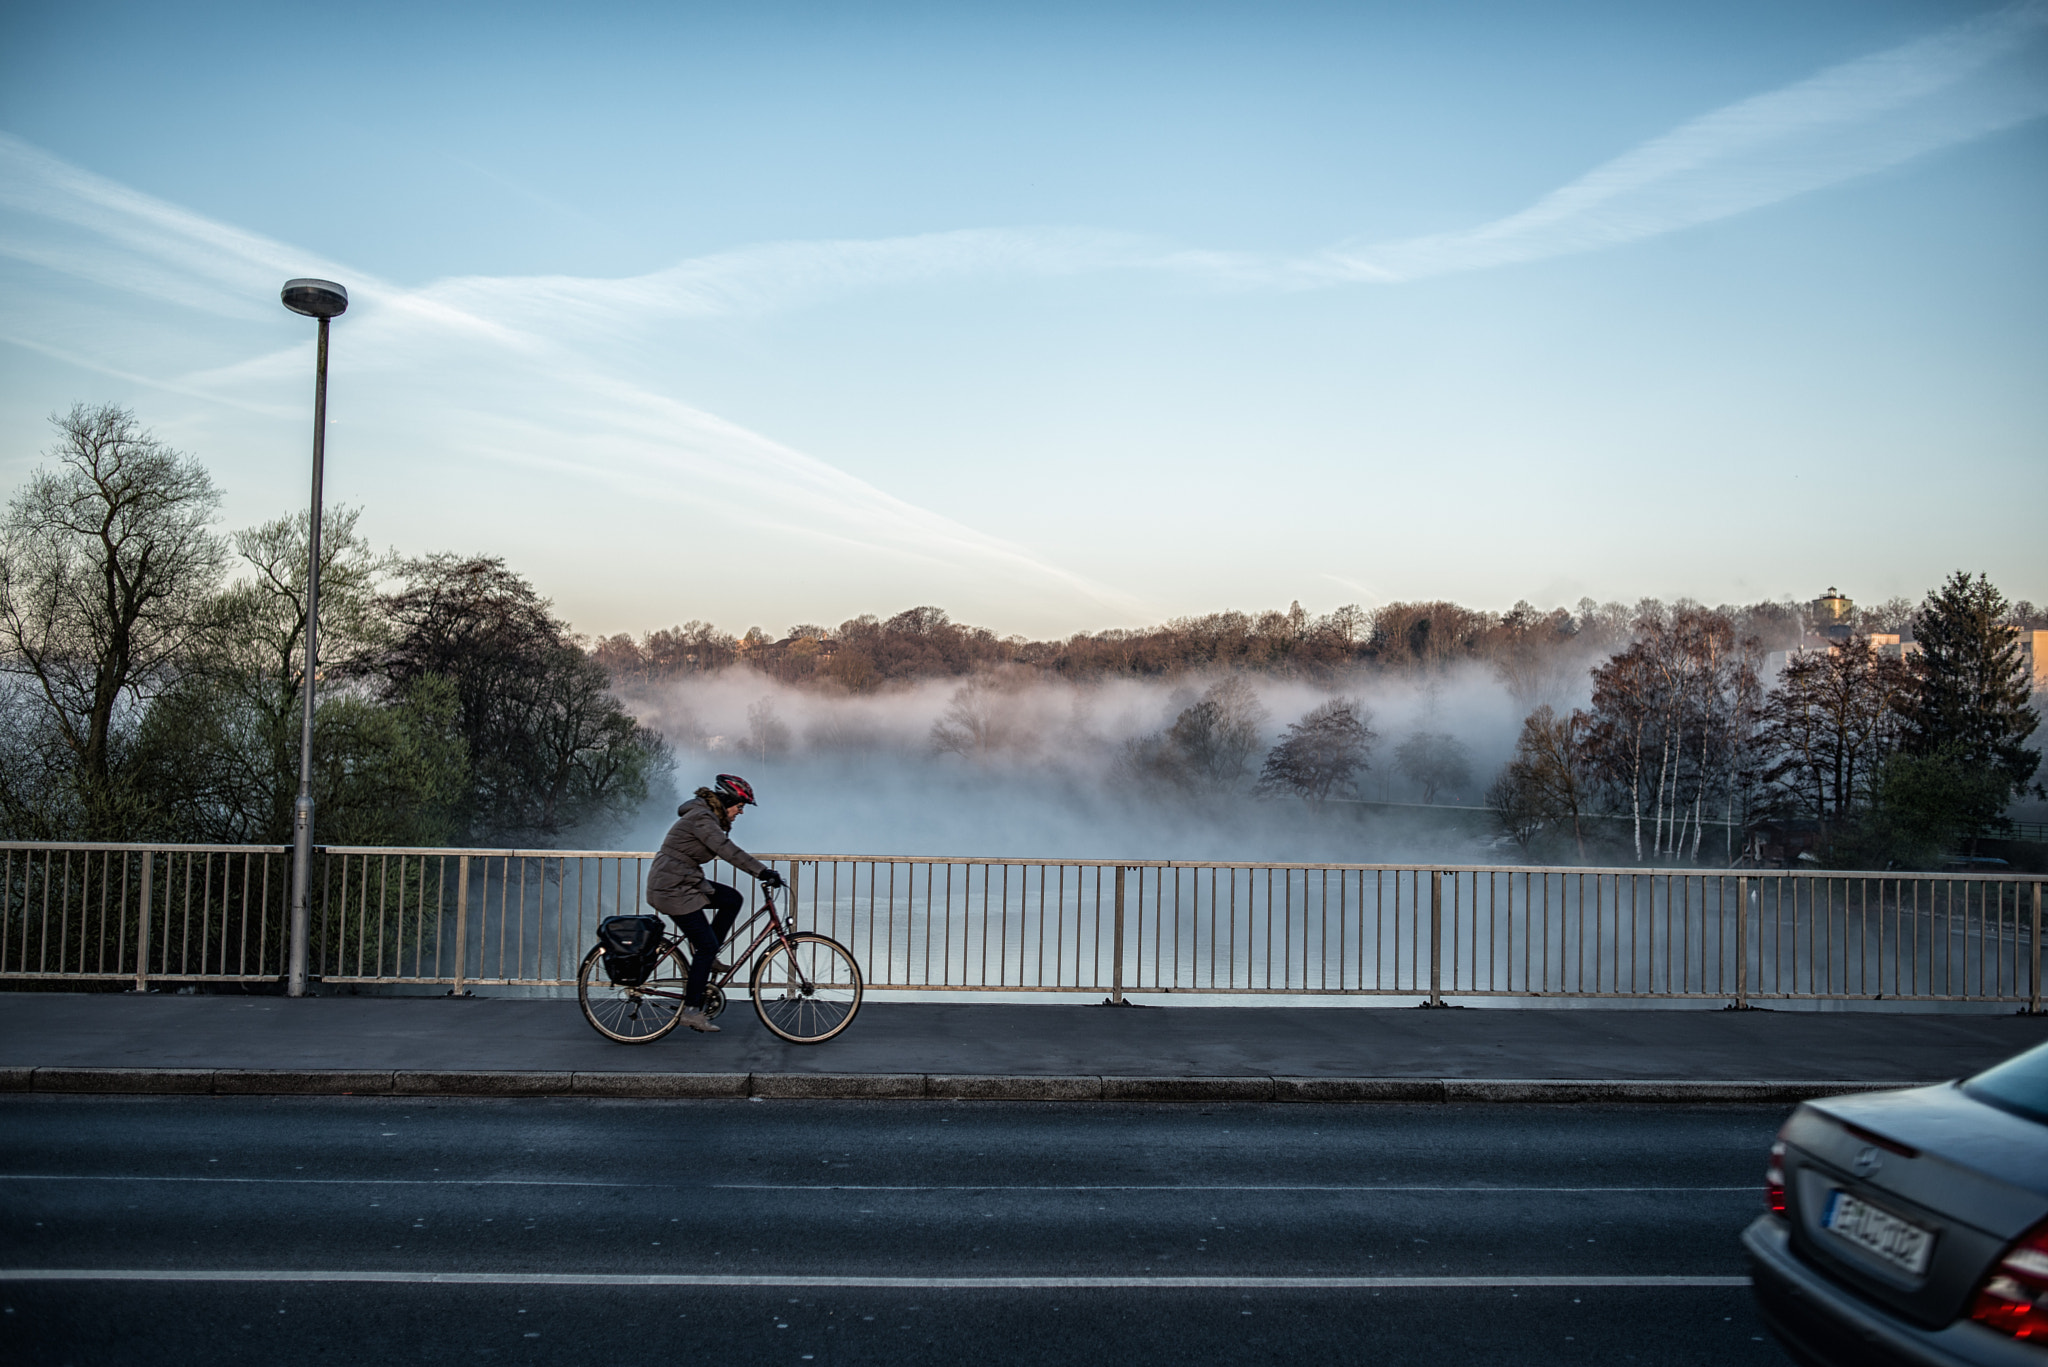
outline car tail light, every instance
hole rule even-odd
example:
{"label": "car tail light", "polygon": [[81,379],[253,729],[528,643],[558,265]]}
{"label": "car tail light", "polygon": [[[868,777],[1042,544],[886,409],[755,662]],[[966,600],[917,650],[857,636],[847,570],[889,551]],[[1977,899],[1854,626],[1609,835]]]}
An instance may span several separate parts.
{"label": "car tail light", "polygon": [[1786,1146],[1781,1138],[1773,1143],[1765,1176],[1765,1193],[1767,1208],[1772,1213],[1782,1215],[1786,1208],[1784,1165]]}
{"label": "car tail light", "polygon": [[2005,1254],[1980,1286],[1969,1313],[1972,1319],[2022,1339],[2048,1344],[2048,1221],[2034,1228]]}

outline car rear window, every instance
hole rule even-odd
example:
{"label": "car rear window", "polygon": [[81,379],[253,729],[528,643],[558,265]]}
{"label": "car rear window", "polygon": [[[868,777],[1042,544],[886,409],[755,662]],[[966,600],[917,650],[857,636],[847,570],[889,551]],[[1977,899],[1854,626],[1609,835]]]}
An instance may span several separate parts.
{"label": "car rear window", "polygon": [[1963,1090],[1973,1098],[2048,1124],[2048,1044],[2043,1044],[1968,1079],[1963,1083]]}

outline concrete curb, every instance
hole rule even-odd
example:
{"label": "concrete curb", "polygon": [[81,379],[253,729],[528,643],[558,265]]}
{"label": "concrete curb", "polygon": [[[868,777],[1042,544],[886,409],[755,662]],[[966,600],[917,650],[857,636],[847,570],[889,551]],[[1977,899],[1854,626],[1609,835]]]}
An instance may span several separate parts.
{"label": "concrete curb", "polygon": [[1094,1101],[1104,1098],[1104,1079],[1098,1076],[950,1075],[928,1075],[925,1095],[931,1099]]}
{"label": "concrete curb", "polygon": [[579,1073],[573,1075],[573,1093],[579,1096],[645,1099],[672,1098],[744,1098],[749,1095],[750,1075],[741,1073],[635,1073],[625,1072]]}
{"label": "concrete curb", "polygon": [[1130,1101],[1273,1101],[1276,1097],[1275,1079],[1269,1076],[1106,1076],[1102,1078],[1103,1100]]}
{"label": "concrete curb", "polygon": [[394,1091],[401,1095],[514,1096],[556,1096],[573,1094],[574,1074],[570,1072],[512,1071],[399,1071],[394,1073]]}
{"label": "concrete curb", "polygon": [[1446,1083],[1440,1079],[1418,1078],[1350,1078],[1281,1076],[1274,1078],[1276,1100],[1286,1102],[1347,1102],[1441,1103],[1446,1100]]}
{"label": "concrete curb", "polygon": [[31,1088],[35,1091],[98,1094],[205,1094],[213,1090],[214,1070],[174,1068],[58,1067],[34,1069]]}
{"label": "concrete curb", "polygon": [[926,1096],[926,1074],[823,1074],[779,1073],[751,1075],[751,1095],[764,1098],[795,1099],[920,1099]]}
{"label": "concrete curb", "polygon": [[1884,1082],[1752,1080],[1741,1081],[1564,1079],[1443,1079],[1441,1084],[1444,1102],[1521,1103],[1633,1102],[1670,1103],[1793,1103],[1817,1097],[1918,1086],[1919,1082]]}
{"label": "concrete curb", "polygon": [[1732,1103],[1791,1104],[1816,1097],[1926,1085],[1911,1081],[1583,1079],[1361,1078],[1284,1076],[1093,1076],[764,1073],[667,1073],[522,1071],[120,1068],[0,1066],[0,1092],[118,1095],[365,1095],[500,1097],[1017,1100],[1030,1101],[1445,1103],[1636,1103],[1659,1104]]}
{"label": "concrete curb", "polygon": [[389,1071],[254,1069],[214,1070],[212,1092],[224,1095],[388,1095],[394,1093],[394,1073]]}

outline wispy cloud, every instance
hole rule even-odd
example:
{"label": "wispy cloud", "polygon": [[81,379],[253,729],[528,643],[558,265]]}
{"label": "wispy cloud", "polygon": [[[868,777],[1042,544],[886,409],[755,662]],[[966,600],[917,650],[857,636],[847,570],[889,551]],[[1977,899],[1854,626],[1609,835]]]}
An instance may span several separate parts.
{"label": "wispy cloud", "polygon": [[12,214],[0,243],[0,254],[130,294],[228,316],[250,316],[263,307],[278,271],[336,270],[335,264],[179,208],[62,161],[17,138],[0,133],[0,210]]}
{"label": "wispy cloud", "polygon": [[[981,576],[1126,614],[1138,608],[1128,597],[1041,560],[1023,549],[890,493],[823,461],[673,398],[621,380],[561,322],[572,297],[552,299],[548,280],[452,281],[410,291],[357,270],[209,220],[64,163],[16,139],[0,135],[0,206],[8,212],[0,253],[39,271],[69,276],[139,307],[142,301],[213,315],[279,317],[274,291],[290,274],[328,274],[350,283],[353,305],[348,322],[352,383],[376,386],[384,409],[443,451],[535,467],[610,487],[636,507],[671,504],[701,526],[717,519],[934,571]],[[111,376],[245,408],[302,380],[308,361],[304,343],[170,374],[159,365],[126,365],[51,340],[65,302],[47,289],[15,288],[0,302],[0,338]],[[733,297],[774,287],[772,266],[754,281],[732,278],[704,287],[689,269],[663,274],[675,308],[687,310],[696,291]],[[585,281],[580,307],[606,313],[645,312],[644,297]]]}
{"label": "wispy cloud", "polygon": [[1390,242],[1348,242],[1297,256],[1201,249],[1134,234],[1070,228],[968,229],[882,239],[769,242],[694,258],[646,275],[612,280],[569,276],[454,277],[408,291],[149,198],[0,134],[0,207],[99,238],[88,252],[71,236],[0,235],[0,254],[121,289],[152,293],[179,305],[239,316],[266,304],[268,282],[280,269],[326,269],[346,276],[359,291],[454,324],[561,336],[603,335],[666,318],[711,318],[781,311],[850,292],[1006,277],[1040,278],[1123,271],[1166,273],[1243,285],[1296,288],[1410,281],[1612,247],[1733,216],[1875,172],[2048,114],[2048,0],[2024,1],[1706,114],[1608,161],[1524,208],[1474,228]]}
{"label": "wispy cloud", "polygon": [[611,281],[572,277],[462,278],[439,282],[428,293],[479,314],[547,319],[549,327],[606,331],[647,319],[762,314],[854,291],[1004,277],[1053,277],[1117,271],[1161,273],[1242,286],[1293,289],[1404,282],[1600,250],[1724,219],[1876,172],[2048,115],[2048,0],[2024,1],[1894,48],[1831,67],[1794,84],[1712,111],[1613,159],[1519,211],[1469,229],[1383,243],[1351,242],[1295,256],[1191,248],[1139,235],[1077,229],[1028,228],[942,232],[885,239],[770,243],[695,258],[647,275]]}
{"label": "wispy cloud", "polygon": [[1875,172],[2048,114],[2048,4],[2028,0],[1886,51],[1832,67],[1792,85],[1713,111],[1620,156],[1516,213],[1469,230],[1374,245],[1346,245],[1299,265],[1305,283],[1351,281],[1388,283],[1530,261],[1614,246],[1733,216]]}

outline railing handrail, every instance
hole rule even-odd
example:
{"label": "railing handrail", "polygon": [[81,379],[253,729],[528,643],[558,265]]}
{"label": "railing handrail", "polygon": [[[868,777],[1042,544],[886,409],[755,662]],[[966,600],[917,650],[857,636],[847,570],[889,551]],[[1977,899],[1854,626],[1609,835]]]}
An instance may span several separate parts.
{"label": "railing handrail", "polygon": [[[916,991],[1196,993],[1472,996],[1768,1000],[1802,998],[2040,1002],[2045,874],[1601,866],[1355,863],[768,853],[796,891],[790,913],[867,955],[870,986]],[[334,846],[323,848],[310,950],[325,982],[377,983],[572,985],[599,918],[643,905],[653,851]],[[285,970],[285,846],[0,841],[0,977],[130,977],[139,991],[153,981],[261,981]]]}
{"label": "railing handrail", "polygon": [[[1781,869],[1671,865],[1559,865],[1473,864],[1433,861],[1390,863],[1266,860],[1171,860],[1135,858],[1039,857],[950,854],[884,854],[755,852],[760,860],[787,863],[874,863],[1029,867],[1270,870],[1277,871],[1410,872],[1702,877],[1898,879],[1916,881],[1993,881],[2024,884],[2048,881],[2048,874],[1994,870],[1950,872],[1813,867]],[[423,847],[318,845],[315,851],[331,855],[543,859],[653,859],[659,851],[481,847]],[[190,844],[170,842],[69,842],[0,840],[0,850],[32,850],[153,853],[290,854],[290,844]]]}

